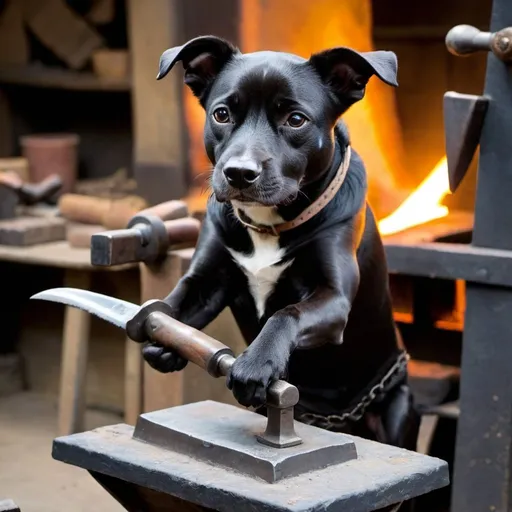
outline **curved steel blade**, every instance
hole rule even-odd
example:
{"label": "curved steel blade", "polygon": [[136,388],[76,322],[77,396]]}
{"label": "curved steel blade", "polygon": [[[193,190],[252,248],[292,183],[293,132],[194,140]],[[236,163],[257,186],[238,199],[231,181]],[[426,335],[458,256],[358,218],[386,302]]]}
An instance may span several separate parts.
{"label": "curved steel blade", "polygon": [[42,300],[60,303],[83,310],[117,326],[125,329],[127,321],[131,319],[138,311],[141,306],[112,297],[87,290],[63,287],[46,290],[33,295],[30,299]]}

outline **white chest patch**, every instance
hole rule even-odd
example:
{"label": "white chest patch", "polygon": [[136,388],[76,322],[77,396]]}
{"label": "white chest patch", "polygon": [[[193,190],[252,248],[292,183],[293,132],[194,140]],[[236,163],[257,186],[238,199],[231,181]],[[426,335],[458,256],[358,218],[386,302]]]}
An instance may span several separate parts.
{"label": "white chest patch", "polygon": [[[273,291],[277,282],[284,270],[292,264],[293,259],[280,264],[286,251],[279,246],[279,237],[260,233],[248,228],[248,232],[253,244],[253,252],[248,255],[228,249],[234,260],[247,276],[249,287],[254,300],[259,317],[263,316],[267,300]],[[278,223],[284,221],[272,211],[264,212],[270,208],[256,207],[244,207],[244,212],[255,222],[264,224]]]}

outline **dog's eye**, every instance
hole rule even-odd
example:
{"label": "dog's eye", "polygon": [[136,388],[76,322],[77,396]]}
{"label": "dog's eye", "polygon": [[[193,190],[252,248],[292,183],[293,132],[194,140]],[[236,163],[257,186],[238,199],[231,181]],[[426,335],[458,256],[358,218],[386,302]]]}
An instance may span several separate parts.
{"label": "dog's eye", "polygon": [[303,126],[308,120],[303,114],[297,113],[292,113],[288,118],[286,122],[290,127],[295,128],[299,128]]}
{"label": "dog's eye", "polygon": [[213,112],[213,116],[216,122],[223,124],[228,123],[230,120],[229,112],[228,112],[227,108],[223,107],[219,107]]}

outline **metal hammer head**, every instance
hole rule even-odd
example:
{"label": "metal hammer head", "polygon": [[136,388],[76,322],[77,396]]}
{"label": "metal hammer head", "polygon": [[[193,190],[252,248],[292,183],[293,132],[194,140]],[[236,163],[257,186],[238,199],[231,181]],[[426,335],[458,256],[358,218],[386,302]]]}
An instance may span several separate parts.
{"label": "metal hammer head", "polygon": [[169,239],[164,222],[156,216],[137,216],[137,222],[126,229],[106,231],[92,235],[91,240],[91,264],[97,266],[107,266],[142,261],[148,263],[155,262],[166,253],[169,246]]}

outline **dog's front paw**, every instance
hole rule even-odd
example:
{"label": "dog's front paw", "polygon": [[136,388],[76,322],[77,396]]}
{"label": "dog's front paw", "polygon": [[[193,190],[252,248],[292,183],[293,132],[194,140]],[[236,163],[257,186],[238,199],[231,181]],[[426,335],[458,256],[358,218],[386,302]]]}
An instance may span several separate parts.
{"label": "dog's front paw", "polygon": [[147,363],[154,369],[162,373],[168,373],[182,370],[187,365],[188,361],[180,356],[175,352],[153,342],[148,342],[143,346],[142,351],[143,356]]}
{"label": "dog's front paw", "polygon": [[282,357],[274,357],[276,354],[263,354],[253,351],[249,348],[236,359],[227,378],[227,387],[232,390],[237,401],[242,405],[246,407],[257,407],[263,405],[265,401],[267,388],[272,382],[281,378],[285,374],[288,361]]}

